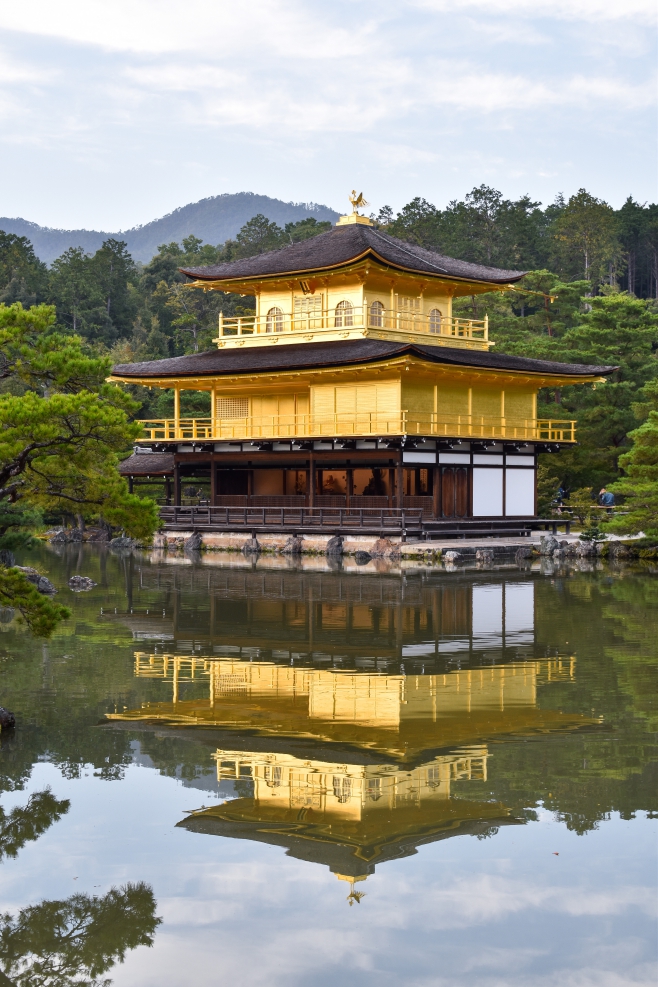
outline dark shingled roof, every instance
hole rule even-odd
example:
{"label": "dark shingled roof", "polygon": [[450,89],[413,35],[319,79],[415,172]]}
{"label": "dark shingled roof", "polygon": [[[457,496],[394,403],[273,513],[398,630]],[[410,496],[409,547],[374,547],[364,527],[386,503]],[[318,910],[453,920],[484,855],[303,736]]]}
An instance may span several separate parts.
{"label": "dark shingled roof", "polygon": [[433,363],[566,376],[598,376],[611,373],[616,367],[566,364],[492,352],[371,339],[364,339],[316,343],[307,343],[237,349],[221,349],[155,361],[114,366],[113,371],[116,376],[141,378],[194,377],[245,374],[326,367],[354,364],[369,364],[407,355],[415,356]]}
{"label": "dark shingled roof", "polygon": [[396,268],[431,275],[502,284],[520,280],[526,272],[503,270],[457,260],[395,238],[367,225],[355,224],[335,227],[324,234],[272,251],[230,263],[204,267],[180,269],[185,275],[202,280],[227,280],[250,279],[278,275],[308,274],[346,265],[369,254]]}
{"label": "dark shingled roof", "polygon": [[122,461],[119,467],[120,474],[124,476],[144,476],[173,475],[174,469],[174,453],[144,453],[134,454]]}

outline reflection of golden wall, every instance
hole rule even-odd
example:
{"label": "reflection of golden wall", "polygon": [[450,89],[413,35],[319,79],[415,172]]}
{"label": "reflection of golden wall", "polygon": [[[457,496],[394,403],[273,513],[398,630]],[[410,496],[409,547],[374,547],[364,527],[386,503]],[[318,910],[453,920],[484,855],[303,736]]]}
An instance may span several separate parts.
{"label": "reflection of golden wall", "polygon": [[437,757],[409,771],[402,770],[394,765],[359,765],[300,759],[288,754],[268,754],[221,750],[215,753],[218,780],[251,778],[254,786],[254,799],[266,809],[311,809],[345,819],[363,820],[368,813],[382,813],[449,799],[451,780],[487,780],[487,751],[485,746],[476,746],[451,754]]}
{"label": "reflection of golden wall", "polygon": [[172,679],[176,702],[179,682],[208,677],[210,698],[215,701],[224,696],[265,697],[282,697],[303,700],[310,718],[395,728],[404,720],[427,719],[436,720],[438,716],[472,712],[479,709],[503,711],[507,708],[535,706],[537,682],[574,677],[575,660],[533,661],[486,668],[461,670],[439,675],[388,675],[380,673],[316,669],[226,658],[213,659],[136,653],[136,676]]}
{"label": "reflection of golden wall", "polygon": [[[173,701],[146,703],[139,709],[107,715],[109,719],[165,721],[171,723],[202,724],[232,730],[251,730],[262,736],[292,736],[366,747],[383,752],[393,759],[410,759],[432,749],[463,747],[495,736],[575,729],[592,722],[585,717],[536,706],[537,687],[540,681],[573,678],[575,660],[518,663],[484,669],[454,671],[444,675],[396,675],[307,668],[226,658],[206,659],[187,657],[137,655],[137,675],[171,679]],[[208,699],[180,689],[182,684],[197,678],[207,683]]]}

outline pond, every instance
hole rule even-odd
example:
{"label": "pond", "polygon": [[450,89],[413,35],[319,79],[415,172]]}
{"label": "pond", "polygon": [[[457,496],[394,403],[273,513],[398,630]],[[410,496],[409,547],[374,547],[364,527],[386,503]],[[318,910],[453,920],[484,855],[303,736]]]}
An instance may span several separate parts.
{"label": "pond", "polygon": [[[658,581],[650,570],[608,567],[395,568],[233,557],[114,554],[102,548],[42,547],[20,561],[43,567],[74,614],[47,643],[36,640],[14,621],[0,623],[0,703],[16,713],[18,729],[0,735],[1,984],[64,986],[108,978],[118,987],[173,987],[233,984],[242,987],[322,987],[353,979],[363,986],[646,985],[655,983],[656,821],[658,810]],[[76,572],[98,583],[90,592],[72,593],[66,582]]]}

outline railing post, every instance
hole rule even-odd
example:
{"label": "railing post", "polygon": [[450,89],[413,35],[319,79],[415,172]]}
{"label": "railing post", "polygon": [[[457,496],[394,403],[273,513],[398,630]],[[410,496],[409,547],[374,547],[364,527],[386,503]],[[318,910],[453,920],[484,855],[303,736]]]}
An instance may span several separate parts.
{"label": "railing post", "polygon": [[174,436],[176,439],[180,438],[180,387],[174,387]]}
{"label": "railing post", "polygon": [[224,333],[224,320],[223,311],[220,311],[218,318],[218,335],[221,337]]}

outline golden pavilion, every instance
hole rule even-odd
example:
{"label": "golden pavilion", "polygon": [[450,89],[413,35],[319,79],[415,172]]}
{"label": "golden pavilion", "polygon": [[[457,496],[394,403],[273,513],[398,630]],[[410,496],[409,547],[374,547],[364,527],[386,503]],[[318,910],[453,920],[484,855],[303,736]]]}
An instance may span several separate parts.
{"label": "golden pavilion", "polygon": [[[456,260],[387,235],[355,210],[325,234],[266,253],[218,266],[183,269],[193,289],[234,293],[255,299],[255,313],[248,317],[219,319],[215,350],[172,358],[113,367],[113,380],[174,391],[173,418],[146,422],[137,450],[121,470],[127,477],[163,477],[173,484],[173,521],[181,499],[182,484],[201,478],[208,485],[206,512],[189,516],[195,528],[258,529],[292,524],[305,530],[321,529],[330,508],[335,529],[405,527],[401,512],[412,512],[418,529],[445,529],[458,520],[481,519],[507,526],[536,519],[536,463],[538,454],[576,443],[575,422],[538,419],[537,394],[541,388],[596,382],[615,368],[557,363],[494,352],[486,320],[464,319],[453,314],[453,299],[512,289],[524,274]],[[181,416],[181,391],[206,391],[210,397],[210,417],[193,419]]]}

